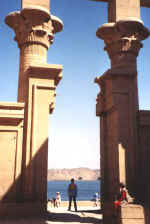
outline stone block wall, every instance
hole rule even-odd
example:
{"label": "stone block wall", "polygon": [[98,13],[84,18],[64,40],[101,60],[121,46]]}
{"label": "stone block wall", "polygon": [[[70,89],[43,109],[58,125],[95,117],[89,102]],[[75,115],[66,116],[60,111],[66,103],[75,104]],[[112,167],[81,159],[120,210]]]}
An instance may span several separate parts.
{"label": "stone block wall", "polygon": [[137,158],[138,158],[137,165],[138,166],[137,179],[138,185],[137,183],[138,195],[139,199],[150,208],[150,171],[149,173],[150,167],[150,111],[148,110],[143,110],[139,111],[138,121],[139,135],[139,146]]}
{"label": "stone block wall", "polygon": [[31,0],[22,0],[22,8],[25,8],[31,6],[37,6],[37,5],[45,8],[49,10],[50,6],[50,1],[48,0],[33,0],[35,1]]}
{"label": "stone block wall", "polygon": [[22,156],[22,149],[23,129],[24,107],[24,103],[0,103],[0,156],[1,171],[0,180],[0,197],[1,203],[6,202],[12,203],[16,202],[21,199],[20,191],[21,189],[20,180],[21,176]]}

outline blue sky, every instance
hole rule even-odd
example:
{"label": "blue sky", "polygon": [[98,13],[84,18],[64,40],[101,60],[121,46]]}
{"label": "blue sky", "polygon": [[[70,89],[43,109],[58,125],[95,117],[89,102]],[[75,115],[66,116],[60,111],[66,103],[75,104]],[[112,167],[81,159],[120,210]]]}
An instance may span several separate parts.
{"label": "blue sky", "polygon": [[[107,22],[107,3],[92,2],[87,0],[51,0],[51,13],[59,18],[63,21],[64,25],[63,31],[55,35],[55,40],[48,52],[47,62],[50,64],[62,64],[64,68],[63,71],[63,78],[57,88],[56,105],[55,112],[50,116],[49,125],[50,123],[49,136],[49,161],[48,168],[61,168],[84,167],[99,168],[99,152],[100,148],[99,129],[99,119],[95,114],[96,97],[99,91],[98,87],[94,82],[95,77],[101,75],[108,69],[110,65],[108,57],[104,49],[104,42],[96,37],[96,31],[98,27]],[[20,10],[21,0],[12,0],[14,1],[4,0],[1,6],[0,15],[0,41],[1,45],[0,58],[1,67],[0,82],[0,101],[17,101],[18,72],[19,64],[19,50],[16,43],[13,39],[14,33],[4,22],[4,18],[12,11]],[[138,71],[139,95],[140,109],[150,109],[150,93],[149,89],[150,77],[149,72],[150,66],[150,38],[142,42],[145,46],[141,50],[138,59]],[[150,29],[150,22],[149,17],[150,9],[141,8],[141,18],[146,26]]]}

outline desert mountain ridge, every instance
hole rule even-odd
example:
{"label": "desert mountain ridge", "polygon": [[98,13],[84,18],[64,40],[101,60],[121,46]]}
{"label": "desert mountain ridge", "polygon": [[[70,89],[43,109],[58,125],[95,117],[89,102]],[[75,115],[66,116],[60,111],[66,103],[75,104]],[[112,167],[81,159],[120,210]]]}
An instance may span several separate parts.
{"label": "desert mountain ridge", "polygon": [[63,168],[65,169],[49,169],[48,172],[48,181],[61,180],[71,180],[69,179],[74,178],[76,180],[98,180],[100,177],[100,170],[98,169],[82,168],[73,168],[69,169]]}

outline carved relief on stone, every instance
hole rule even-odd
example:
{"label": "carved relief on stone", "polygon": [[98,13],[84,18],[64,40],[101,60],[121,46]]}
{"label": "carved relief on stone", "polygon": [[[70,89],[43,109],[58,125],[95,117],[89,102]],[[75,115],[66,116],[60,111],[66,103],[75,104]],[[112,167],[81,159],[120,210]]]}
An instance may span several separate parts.
{"label": "carved relief on stone", "polygon": [[124,38],[119,38],[121,39],[114,42],[107,44],[106,43],[105,50],[107,51],[110,58],[114,58],[112,57],[119,53],[130,53],[136,56],[138,56],[139,51],[143,46],[141,42],[135,38],[134,40],[132,37],[122,37]]}
{"label": "carved relief on stone", "polygon": [[100,88],[100,91],[97,96],[96,101],[96,112],[97,116],[100,116],[103,112],[104,114],[105,108],[105,93],[104,95],[105,91],[105,84],[103,80],[99,77],[96,77],[95,79],[95,83],[97,83]]}
{"label": "carved relief on stone", "polygon": [[48,12],[38,8],[34,8],[28,7],[30,8],[25,8],[20,12],[15,12],[11,13],[6,17],[5,21],[7,25],[14,29],[16,35],[14,39],[18,42],[18,46],[21,47],[22,45],[30,43],[41,44],[45,46],[48,49],[51,43],[52,44],[53,43],[53,39],[54,33],[61,31],[63,27],[63,22],[62,24],[61,20],[54,16],[51,16]]}
{"label": "carved relief on stone", "polygon": [[132,64],[132,67],[135,67],[136,70],[136,58],[138,55],[140,49],[143,45],[142,46],[141,40],[143,40],[148,37],[150,33],[148,29],[145,28],[141,20],[137,19],[131,19],[129,20],[125,20],[119,21],[116,23],[109,23],[105,24],[98,29],[97,32],[97,36],[102,39],[104,39],[105,43],[106,44],[104,49],[106,50],[111,60],[111,67],[127,67],[128,64]]}
{"label": "carved relief on stone", "polygon": [[52,43],[53,37],[53,29],[52,22],[50,19],[50,15],[46,14],[48,15],[45,14],[45,17],[40,14],[40,10],[39,13],[35,10],[27,9],[29,10],[25,9],[20,12],[16,12],[12,13],[7,16],[5,21],[8,25],[14,29],[15,33],[16,34],[15,39],[18,43],[19,48],[20,47],[25,44],[28,43],[34,43],[36,42],[42,44],[48,49],[49,45]]}

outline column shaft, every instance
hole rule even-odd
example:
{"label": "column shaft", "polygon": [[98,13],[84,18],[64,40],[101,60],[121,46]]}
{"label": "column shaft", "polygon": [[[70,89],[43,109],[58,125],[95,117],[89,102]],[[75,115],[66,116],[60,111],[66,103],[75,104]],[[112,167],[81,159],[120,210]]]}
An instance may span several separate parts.
{"label": "column shaft", "polygon": [[149,34],[148,30],[143,25],[139,20],[126,19],[118,22],[105,24],[97,30],[97,36],[105,41],[105,49],[107,52],[111,61],[111,68],[103,74],[103,76],[96,78],[96,82],[100,85],[101,91],[98,95],[97,100],[97,116],[100,116],[101,128],[101,166],[102,184],[101,188],[102,200],[102,206],[104,217],[104,224],[111,223],[113,224],[120,223],[119,213],[114,217],[115,211],[114,206],[114,202],[120,192],[120,182],[123,182],[126,186],[131,196],[136,198],[137,192],[137,161],[138,143],[137,134],[138,130],[137,119],[137,114],[139,110],[137,80],[137,64],[136,60],[139,51],[142,46],[141,40],[146,38]]}

